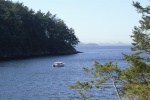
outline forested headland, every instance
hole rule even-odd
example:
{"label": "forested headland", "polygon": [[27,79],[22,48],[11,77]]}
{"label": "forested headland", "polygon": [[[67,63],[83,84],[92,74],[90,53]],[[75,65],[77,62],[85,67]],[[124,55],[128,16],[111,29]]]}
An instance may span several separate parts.
{"label": "forested headland", "polygon": [[79,42],[78,38],[75,35],[74,29],[70,28],[66,25],[64,21],[59,18],[56,17],[56,15],[52,15],[50,12],[44,13],[39,10],[39,11],[35,12],[34,10],[30,9],[22,3],[16,2],[18,3],[15,3],[11,1],[4,0],[0,0],[0,59],[12,58],[23,57],[27,57],[43,55],[51,55],[70,54],[77,53],[76,49],[74,48]]}

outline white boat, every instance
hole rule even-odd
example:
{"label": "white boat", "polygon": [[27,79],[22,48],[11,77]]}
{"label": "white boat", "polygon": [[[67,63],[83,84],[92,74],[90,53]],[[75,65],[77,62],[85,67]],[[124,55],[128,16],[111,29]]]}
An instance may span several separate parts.
{"label": "white boat", "polygon": [[64,67],[64,63],[62,62],[54,62],[52,66],[55,67]]}

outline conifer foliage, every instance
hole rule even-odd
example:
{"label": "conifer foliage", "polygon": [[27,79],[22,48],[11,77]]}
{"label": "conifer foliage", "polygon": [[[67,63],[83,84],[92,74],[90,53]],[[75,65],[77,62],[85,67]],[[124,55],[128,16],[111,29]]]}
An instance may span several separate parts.
{"label": "conifer foliage", "polygon": [[[106,63],[102,65],[97,62],[95,62],[94,67],[90,69],[88,68],[84,68],[84,70],[86,73],[90,73],[93,77],[94,76],[93,80],[91,80],[87,82],[78,82],[75,84],[70,86],[71,88],[80,90],[81,88],[85,90],[88,88],[92,89],[93,87],[99,88],[105,84],[103,83],[110,82],[111,82],[114,87],[116,94],[119,100],[123,99],[132,100],[150,100],[150,5],[146,6],[147,7],[142,7],[139,2],[133,2],[133,6],[137,9],[137,12],[142,14],[142,19],[138,22],[140,22],[140,26],[135,26],[133,30],[133,33],[131,37],[133,40],[132,46],[131,50],[134,51],[131,55],[123,54],[124,56],[124,60],[127,60],[129,67],[123,70],[118,68],[117,64],[114,64],[111,62]],[[86,95],[87,94],[81,96],[84,98],[85,100]],[[113,81],[108,81],[111,80]],[[108,89],[110,88],[105,88]]]}
{"label": "conifer foliage", "polygon": [[77,52],[76,51],[74,47],[78,44],[79,40],[78,39],[75,35],[74,29],[70,28],[66,25],[64,21],[56,17],[56,15],[52,15],[50,12],[44,13],[39,10],[40,11],[35,12],[34,10],[30,9],[26,6],[22,5],[24,4],[19,2],[13,3],[12,1],[8,0],[0,0],[0,58],[14,57],[23,56],[50,54],[65,54]]}
{"label": "conifer foliage", "polygon": [[142,7],[139,2],[133,2],[133,6],[137,9],[138,13],[141,13],[142,15],[142,19],[138,22],[140,22],[140,26],[135,26],[133,31],[133,35],[131,36],[133,40],[133,47],[130,49],[136,52],[135,54],[129,55],[124,55],[125,59],[129,64],[130,65],[127,69],[122,71],[122,73],[121,77],[123,81],[122,86],[123,91],[126,96],[132,98],[130,99],[137,98],[140,100],[150,100],[150,66],[149,62],[150,52],[150,5],[146,7]]}

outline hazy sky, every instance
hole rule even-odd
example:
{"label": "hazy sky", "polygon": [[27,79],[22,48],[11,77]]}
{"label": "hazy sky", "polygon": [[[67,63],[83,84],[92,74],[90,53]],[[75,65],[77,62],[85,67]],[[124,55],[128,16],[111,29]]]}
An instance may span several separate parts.
{"label": "hazy sky", "polygon": [[[130,35],[132,35],[132,30],[135,25],[139,25],[139,21],[141,18],[141,14],[137,13],[135,8],[132,5],[132,0],[11,0],[15,2],[17,1],[22,2],[23,2],[23,4],[29,8],[31,8],[35,11],[41,10],[41,11],[45,13],[49,11],[54,15],[55,14],[56,14],[58,18],[63,19],[69,28],[71,28],[72,27],[75,31],[76,36],[78,37],[81,42],[90,43],[115,43],[120,42],[127,43],[131,43],[132,39],[131,40]],[[143,5],[148,5],[149,1],[150,0],[135,0],[138,1]]]}

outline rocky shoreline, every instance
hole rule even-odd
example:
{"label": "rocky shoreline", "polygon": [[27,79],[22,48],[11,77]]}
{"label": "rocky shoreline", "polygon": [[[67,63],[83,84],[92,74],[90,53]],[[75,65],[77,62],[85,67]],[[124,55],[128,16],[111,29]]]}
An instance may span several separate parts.
{"label": "rocky shoreline", "polygon": [[62,53],[42,53],[36,54],[38,53],[34,54],[36,53],[32,54],[20,55],[3,56],[0,57],[0,61],[6,61],[11,60],[24,59],[33,58],[38,57],[51,56],[58,56],[62,55],[60,56],[69,55],[75,54],[82,53],[84,52],[78,51],[73,51],[75,52],[70,52],[66,53],[68,52]]}

